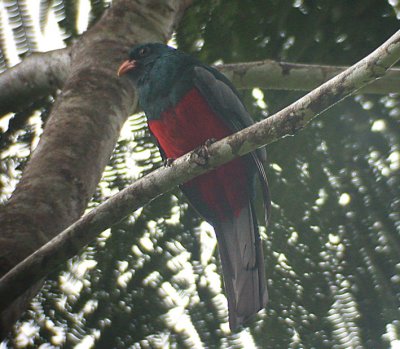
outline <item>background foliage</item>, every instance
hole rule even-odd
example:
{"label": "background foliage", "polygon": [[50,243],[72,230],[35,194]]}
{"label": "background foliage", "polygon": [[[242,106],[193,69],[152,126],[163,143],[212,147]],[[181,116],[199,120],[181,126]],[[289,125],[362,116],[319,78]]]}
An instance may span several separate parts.
{"label": "background foliage", "polygon": [[[239,348],[395,348],[400,342],[400,175],[400,116],[399,95],[384,96],[359,95],[342,103],[294,137],[284,139],[268,147],[269,157],[268,173],[274,202],[271,226],[263,230],[270,297],[270,303],[249,329],[237,334],[227,335],[227,316],[212,231],[187,204],[178,190],[161,197],[102,234],[97,241],[50,278],[5,346],[20,348],[32,347],[49,348],[58,346],[84,348],[95,340],[97,348],[222,348],[226,347]],[[396,2],[377,0],[321,0],[317,1],[259,0],[199,1],[188,10],[174,38],[178,46],[209,63],[251,61],[267,58],[294,62],[350,65],[374,49],[398,29]],[[12,30],[12,42],[21,58],[37,50],[35,20],[44,29],[50,16],[54,16],[62,31],[65,44],[80,36],[77,22],[80,1],[38,1],[39,9],[34,13],[28,9],[28,1],[5,0],[2,5],[0,70],[10,67],[10,45],[5,33],[5,19]],[[161,165],[161,159],[146,129],[143,115],[135,115],[129,119],[91,205],[95,206],[136,178]],[[49,96],[30,107],[3,118],[0,143],[0,188],[3,202],[18,178],[37,140],[55,97]],[[262,90],[243,91],[243,98],[255,119],[265,118],[300,96],[297,92]],[[96,21],[109,4],[105,1],[91,0],[90,24]]]}

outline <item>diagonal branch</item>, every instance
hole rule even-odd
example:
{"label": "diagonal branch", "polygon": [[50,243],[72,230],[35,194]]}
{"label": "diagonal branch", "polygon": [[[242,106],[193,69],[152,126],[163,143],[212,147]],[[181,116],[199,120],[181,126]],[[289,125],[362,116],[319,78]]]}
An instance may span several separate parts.
{"label": "diagonal branch", "polygon": [[367,57],[276,114],[244,130],[212,144],[209,148],[209,163],[203,166],[198,165],[192,158],[194,153],[189,153],[178,159],[169,167],[159,169],[140,179],[84,216],[22,262],[5,275],[0,281],[0,310],[6,308],[8,304],[21,294],[32,284],[44,277],[59,264],[79,252],[80,249],[90,242],[102,231],[161,194],[170,190],[174,187],[231,160],[288,135],[292,135],[305,126],[315,117],[338,102],[380,77],[400,58],[400,30],[387,41]]}

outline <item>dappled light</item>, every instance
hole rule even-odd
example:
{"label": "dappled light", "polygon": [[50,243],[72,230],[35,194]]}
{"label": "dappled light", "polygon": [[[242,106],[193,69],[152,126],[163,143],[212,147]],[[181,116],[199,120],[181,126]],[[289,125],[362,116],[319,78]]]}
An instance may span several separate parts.
{"label": "dappled light", "polygon": [[[24,316],[1,348],[50,348],[55,347],[96,348],[400,348],[400,236],[400,99],[398,93],[388,95],[356,95],[337,105],[292,137],[287,137],[268,146],[267,172],[272,195],[272,218],[268,227],[259,227],[264,248],[269,304],[250,323],[249,327],[234,333],[229,332],[227,305],[213,228],[201,219],[177,188],[157,198],[99,235],[96,241],[50,276]],[[389,2],[373,1],[358,2],[358,14],[347,1],[330,1],[313,5],[300,1],[257,1],[252,4],[237,0],[197,3],[189,9],[173,38],[178,47],[194,54],[207,63],[250,61],[268,58],[293,62],[350,65],[381,44],[398,26],[395,12]],[[40,0],[41,8],[35,16],[29,12],[26,1],[8,1],[0,5],[1,19],[6,15],[13,32],[7,38],[15,47],[12,54],[8,45],[1,44],[0,71],[9,68],[12,60],[38,50],[37,30],[32,21],[43,31],[51,17],[62,36],[62,42],[68,45],[99,18],[108,5],[107,1],[50,2]],[[164,164],[148,128],[142,112],[129,117],[88,209],[92,209],[136,180]],[[24,110],[11,114],[0,120],[0,201],[4,202],[8,199],[37,143],[56,96],[49,96]],[[271,115],[303,94],[297,91],[274,91],[255,85],[252,90],[240,91],[252,117],[261,119]],[[0,28],[2,39],[6,34],[4,28]]]}

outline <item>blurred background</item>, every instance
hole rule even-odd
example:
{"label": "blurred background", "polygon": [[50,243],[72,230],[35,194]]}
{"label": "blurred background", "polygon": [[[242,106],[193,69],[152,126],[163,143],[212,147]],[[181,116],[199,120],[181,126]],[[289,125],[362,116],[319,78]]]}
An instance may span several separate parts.
{"label": "blurred background", "polygon": [[[270,298],[270,303],[247,329],[231,335],[228,327],[227,310],[213,230],[190,207],[178,189],[155,200],[105,232],[80,255],[68,261],[60,271],[51,275],[8,340],[0,344],[0,348],[256,348],[400,348],[400,95],[356,95],[339,104],[293,137],[285,138],[269,146],[267,170],[273,199],[272,221],[268,228],[261,227]],[[187,11],[172,39],[172,44],[210,64],[245,62],[268,59],[292,62],[333,65],[351,65],[375,49],[399,28],[400,2],[396,0],[205,0],[196,2]],[[111,3],[103,0],[3,0],[0,4],[0,71],[4,71],[33,53],[67,46],[98,19]],[[39,138],[57,94],[41,99],[24,110],[0,117],[0,200],[7,201]],[[94,207],[138,178],[162,165],[161,157],[147,130],[143,113],[129,118],[89,208]],[[257,120],[268,117],[305,94],[297,91],[271,91],[266,83],[240,92],[252,116]]]}

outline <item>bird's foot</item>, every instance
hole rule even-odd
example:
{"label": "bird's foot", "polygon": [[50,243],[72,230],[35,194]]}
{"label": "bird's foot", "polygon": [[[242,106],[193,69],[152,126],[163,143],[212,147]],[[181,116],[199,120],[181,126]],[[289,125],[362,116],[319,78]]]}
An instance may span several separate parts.
{"label": "bird's foot", "polygon": [[209,146],[217,141],[217,139],[215,138],[211,138],[206,140],[204,145],[205,147],[209,147]]}
{"label": "bird's foot", "polygon": [[205,143],[194,150],[191,156],[191,159],[197,164],[201,166],[203,166],[207,165],[209,157],[209,154],[208,147],[215,142],[216,142],[216,138],[209,138],[211,139],[207,139]]}
{"label": "bird's foot", "polygon": [[166,167],[170,167],[175,160],[174,158],[169,158],[165,159],[163,164],[165,168]]}

